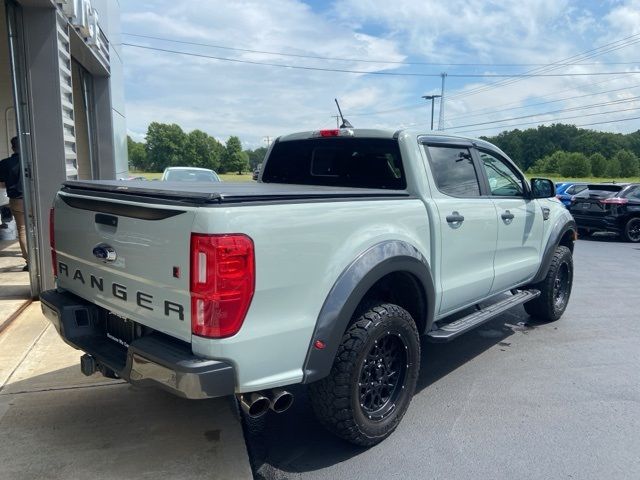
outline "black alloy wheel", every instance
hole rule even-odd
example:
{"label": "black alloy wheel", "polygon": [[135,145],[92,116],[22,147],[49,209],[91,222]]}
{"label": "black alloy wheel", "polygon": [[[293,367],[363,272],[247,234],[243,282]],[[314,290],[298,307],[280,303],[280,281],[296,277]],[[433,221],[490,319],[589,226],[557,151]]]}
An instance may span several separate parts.
{"label": "black alloy wheel", "polygon": [[386,331],[375,342],[362,363],[360,371],[360,379],[358,386],[360,405],[363,413],[370,419],[376,421],[382,420],[394,411],[398,398],[405,387],[406,373],[408,366],[407,350],[408,348],[400,334],[392,334]]}
{"label": "black alloy wheel", "polygon": [[569,298],[571,288],[569,267],[568,263],[564,262],[559,265],[554,281],[553,292],[554,305],[555,309],[564,311]]}
{"label": "black alloy wheel", "polygon": [[632,218],[627,222],[625,226],[624,233],[625,240],[630,241],[628,242],[636,243],[640,242],[640,218]]}

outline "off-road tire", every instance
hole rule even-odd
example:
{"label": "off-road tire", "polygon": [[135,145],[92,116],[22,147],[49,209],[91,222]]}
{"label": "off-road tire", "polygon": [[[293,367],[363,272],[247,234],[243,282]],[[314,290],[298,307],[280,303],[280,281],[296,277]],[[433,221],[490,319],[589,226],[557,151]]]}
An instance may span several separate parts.
{"label": "off-road tire", "polygon": [[[420,365],[420,338],[414,321],[407,311],[396,305],[382,303],[372,307],[356,318],[344,334],[329,375],[321,380],[310,385],[309,390],[310,402],[319,421],[332,433],[356,445],[371,446],[381,442],[393,432],[406,412],[414,392]],[[371,394],[367,388],[380,388],[363,386],[363,378],[376,379],[369,385],[381,385],[391,381],[395,386],[391,391],[383,386],[381,392],[389,392],[388,400],[383,401],[387,393]],[[388,380],[385,372],[393,372],[393,368],[398,368],[397,381]],[[366,410],[377,402],[384,402],[378,411]],[[379,351],[391,352],[386,356]],[[377,378],[371,378],[372,371]]]}
{"label": "off-road tire", "polygon": [[525,311],[530,315],[542,321],[550,322],[558,320],[566,310],[571,292],[573,280],[573,268],[572,253],[568,247],[560,245],[556,249],[545,279],[541,282],[531,286],[531,288],[540,290],[542,295],[524,304]]}
{"label": "off-road tire", "polygon": [[632,218],[628,220],[624,228],[623,233],[623,238],[628,242],[636,243],[640,242],[640,232],[639,234],[640,226],[640,218],[636,217],[637,218]]}

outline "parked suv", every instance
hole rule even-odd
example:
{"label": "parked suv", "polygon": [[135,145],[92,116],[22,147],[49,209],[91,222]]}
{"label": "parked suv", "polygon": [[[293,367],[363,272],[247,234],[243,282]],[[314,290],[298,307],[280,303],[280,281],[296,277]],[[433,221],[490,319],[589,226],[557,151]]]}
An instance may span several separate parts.
{"label": "parked suv", "polygon": [[570,211],[576,221],[580,234],[587,235],[597,231],[606,231],[615,233],[620,235],[627,241],[636,243],[640,241],[640,184],[590,184],[587,189],[572,198]]}

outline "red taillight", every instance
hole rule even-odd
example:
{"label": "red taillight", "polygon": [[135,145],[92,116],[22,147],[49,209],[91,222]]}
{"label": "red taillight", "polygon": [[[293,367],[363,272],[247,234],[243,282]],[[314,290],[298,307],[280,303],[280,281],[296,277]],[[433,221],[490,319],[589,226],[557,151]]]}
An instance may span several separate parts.
{"label": "red taillight", "polygon": [[623,205],[628,203],[628,199],[624,198],[615,197],[611,198],[607,198],[599,201],[601,204],[618,205]]}
{"label": "red taillight", "polygon": [[340,134],[340,130],[338,129],[326,129],[324,130],[320,130],[319,133],[321,137],[332,137],[339,136]]}
{"label": "red taillight", "polygon": [[49,225],[49,232],[51,252],[51,256],[53,275],[55,277],[57,277],[57,254],[55,248],[55,239],[54,226],[55,212],[54,208],[50,208]]}
{"label": "red taillight", "polygon": [[248,236],[240,234],[212,235],[191,233],[190,270],[191,314],[192,333],[199,336],[214,338],[221,338],[235,335],[242,325],[251,302],[255,287],[255,258],[253,241]]}

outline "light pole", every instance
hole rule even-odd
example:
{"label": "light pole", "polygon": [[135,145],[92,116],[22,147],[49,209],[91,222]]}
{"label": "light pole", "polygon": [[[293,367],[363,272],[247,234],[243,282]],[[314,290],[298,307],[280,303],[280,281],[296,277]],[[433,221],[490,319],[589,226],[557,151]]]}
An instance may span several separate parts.
{"label": "light pole", "polygon": [[431,130],[433,130],[434,109],[434,99],[439,97],[440,99],[441,95],[426,95],[421,97],[427,100],[431,100]]}

